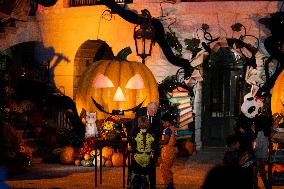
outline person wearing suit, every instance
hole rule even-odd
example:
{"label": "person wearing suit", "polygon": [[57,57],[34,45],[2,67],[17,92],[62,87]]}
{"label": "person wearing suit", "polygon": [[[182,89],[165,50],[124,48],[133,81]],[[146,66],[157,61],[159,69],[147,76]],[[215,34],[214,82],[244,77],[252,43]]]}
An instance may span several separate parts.
{"label": "person wearing suit", "polygon": [[[161,122],[161,113],[159,109],[158,108],[158,104],[154,102],[149,102],[151,103],[148,103],[147,107],[143,107],[137,110],[135,116],[134,124],[130,132],[130,137],[132,136],[136,136],[139,131],[137,121],[139,117],[144,116],[148,118],[150,125],[148,130],[150,134],[154,137],[156,144],[155,143],[156,148],[154,151],[154,161],[157,162],[160,153],[159,152],[159,146],[157,143],[161,138],[163,129],[160,120]],[[149,175],[150,181],[150,189],[155,189],[156,187],[156,167],[155,163],[153,163],[150,169],[150,173],[152,173]]]}

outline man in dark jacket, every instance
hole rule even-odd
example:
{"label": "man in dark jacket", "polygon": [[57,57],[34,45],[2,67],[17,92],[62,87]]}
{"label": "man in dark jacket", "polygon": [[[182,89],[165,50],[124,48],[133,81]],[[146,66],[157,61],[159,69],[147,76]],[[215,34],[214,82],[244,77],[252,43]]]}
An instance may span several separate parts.
{"label": "man in dark jacket", "polygon": [[[161,113],[158,109],[158,104],[154,102],[150,102],[147,106],[148,107],[143,107],[137,110],[135,116],[135,123],[130,132],[130,137],[135,136],[136,136],[139,131],[137,124],[138,117],[144,116],[148,118],[150,123],[150,126],[148,130],[151,135],[155,138],[155,142],[156,142],[160,141],[162,134],[162,129],[163,129],[160,122],[161,117]],[[152,170],[150,176],[149,174],[150,180],[150,189],[152,189],[156,188],[156,167],[154,162],[153,165],[150,169]],[[154,158],[154,161],[157,162],[159,155],[159,146],[158,144],[154,145],[156,146]]]}

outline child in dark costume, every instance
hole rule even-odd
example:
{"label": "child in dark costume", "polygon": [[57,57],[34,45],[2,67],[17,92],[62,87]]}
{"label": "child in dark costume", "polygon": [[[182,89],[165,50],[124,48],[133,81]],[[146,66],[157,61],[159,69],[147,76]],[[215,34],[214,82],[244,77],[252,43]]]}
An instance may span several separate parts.
{"label": "child in dark costume", "polygon": [[145,118],[144,116],[138,118],[138,126],[140,130],[137,134],[136,136],[131,137],[130,141],[131,147],[131,153],[132,151],[131,157],[130,178],[130,182],[129,189],[141,189],[139,188],[145,189],[149,188],[149,174],[150,168],[154,162],[153,158],[154,154],[155,145],[154,138],[148,131],[149,125],[149,121],[146,116]]}

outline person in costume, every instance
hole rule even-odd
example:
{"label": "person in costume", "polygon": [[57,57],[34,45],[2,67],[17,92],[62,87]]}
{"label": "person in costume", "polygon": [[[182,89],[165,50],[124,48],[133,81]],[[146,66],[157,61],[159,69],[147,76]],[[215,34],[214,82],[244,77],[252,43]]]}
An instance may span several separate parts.
{"label": "person in costume", "polygon": [[130,142],[131,150],[130,148],[131,153],[130,176],[130,182],[129,189],[141,189],[139,188],[145,189],[150,188],[150,180],[149,175],[150,177],[151,168],[155,162],[153,158],[154,156],[155,144],[155,140],[152,134],[150,134],[148,130],[150,123],[147,117],[143,116],[142,116],[138,118],[138,124],[139,132],[135,135],[137,136],[131,136]]}
{"label": "person in costume", "polygon": [[147,107],[143,107],[137,110],[135,115],[135,119],[133,120],[133,124],[130,130],[130,132],[129,136],[133,138],[134,135],[135,137],[140,130],[138,126],[138,118],[142,116],[145,116],[149,121],[149,126],[148,131],[154,138],[155,139],[154,144],[155,147],[154,152],[154,162],[151,166],[150,177],[149,175],[150,181],[150,189],[155,189],[156,187],[156,164],[158,160],[159,154],[160,156],[160,151],[158,143],[161,140],[162,134],[163,129],[161,123],[161,112],[157,103],[155,102],[151,102],[147,104]]}
{"label": "person in costume", "polygon": [[162,147],[161,154],[160,168],[162,176],[163,179],[166,186],[165,189],[174,189],[173,176],[172,168],[173,162],[177,152],[175,147],[176,141],[174,134],[175,130],[176,130],[175,126],[177,123],[177,117],[169,113],[166,113],[162,116],[161,121],[164,128],[162,139],[162,140],[159,141],[159,145]]}

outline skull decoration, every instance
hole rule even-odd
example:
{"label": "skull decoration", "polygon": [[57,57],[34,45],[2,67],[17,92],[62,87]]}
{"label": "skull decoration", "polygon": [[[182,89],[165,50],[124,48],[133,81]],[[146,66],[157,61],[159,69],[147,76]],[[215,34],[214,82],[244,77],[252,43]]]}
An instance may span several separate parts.
{"label": "skull decoration", "polygon": [[241,107],[241,111],[243,112],[245,116],[249,118],[253,118],[259,113],[261,108],[263,105],[262,101],[258,100],[257,100],[253,97],[251,93],[249,93],[244,96],[244,101]]}
{"label": "skull decoration", "polygon": [[[119,52],[115,60],[101,60],[93,63],[83,74],[80,79],[76,97],[76,103],[78,114],[83,108],[89,112],[97,112],[97,119],[103,119],[107,117],[106,113],[110,113],[114,110],[129,110],[143,103],[142,106],[146,106],[150,101],[158,102],[158,95],[159,97],[157,83],[151,71],[142,63],[124,60],[131,52],[130,48],[126,48]],[[125,113],[124,117],[132,118],[134,117],[134,113],[130,111]],[[98,110],[98,106],[103,107],[103,111]]]}

